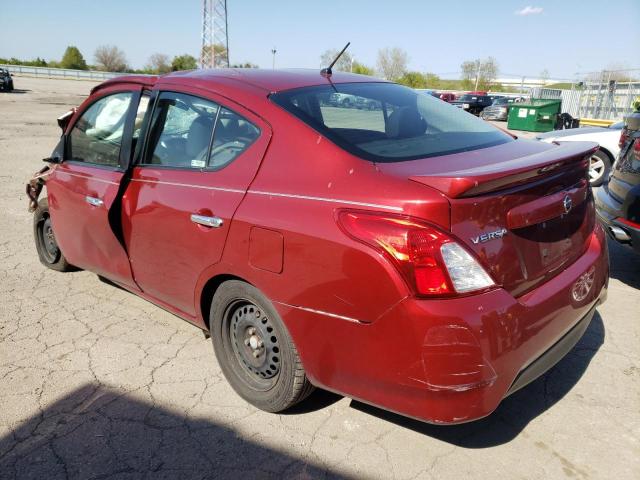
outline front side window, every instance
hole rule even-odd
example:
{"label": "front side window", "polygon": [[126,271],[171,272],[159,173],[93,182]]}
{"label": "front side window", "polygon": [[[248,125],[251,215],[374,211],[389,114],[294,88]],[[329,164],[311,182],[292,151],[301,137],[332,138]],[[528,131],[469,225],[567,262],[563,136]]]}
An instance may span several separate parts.
{"label": "front side window", "polygon": [[98,165],[113,166],[119,166],[119,158],[126,117],[133,95],[132,91],[106,96],[93,103],[82,115],[73,128],[69,137],[67,159]]}
{"label": "front side window", "polygon": [[270,99],[347,151],[367,160],[379,162],[395,162],[450,154],[484,148],[513,141],[511,137],[483,121],[447,103],[428,95],[422,95],[412,89],[391,83],[352,83],[300,88],[272,94]]}

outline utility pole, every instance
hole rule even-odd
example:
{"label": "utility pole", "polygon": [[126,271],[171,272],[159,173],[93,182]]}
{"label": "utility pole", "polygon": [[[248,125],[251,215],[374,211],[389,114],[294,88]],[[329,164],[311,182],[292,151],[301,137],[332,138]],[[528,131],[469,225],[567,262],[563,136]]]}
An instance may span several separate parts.
{"label": "utility pole", "polygon": [[227,4],[226,0],[203,0],[202,5],[202,42],[200,58],[200,68],[212,68],[229,67],[229,61],[227,9]]}
{"label": "utility pole", "polygon": [[481,63],[479,59],[475,62],[477,63],[476,78],[475,82],[475,86],[474,90],[477,91],[478,89],[479,80]]}
{"label": "utility pole", "polygon": [[275,69],[275,58],[277,51],[275,47],[271,49],[272,57],[272,69]]}

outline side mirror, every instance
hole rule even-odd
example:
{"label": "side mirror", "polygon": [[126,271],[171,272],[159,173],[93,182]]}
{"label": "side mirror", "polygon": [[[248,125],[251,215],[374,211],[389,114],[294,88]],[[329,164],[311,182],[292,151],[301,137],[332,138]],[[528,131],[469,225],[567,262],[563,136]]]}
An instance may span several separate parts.
{"label": "side mirror", "polygon": [[57,122],[59,126],[62,130],[64,134],[64,132],[70,120],[77,110],[77,107],[75,107],[70,110],[61,116],[57,118]]}
{"label": "side mirror", "polygon": [[10,72],[10,76],[12,77],[15,75],[11,73]]}

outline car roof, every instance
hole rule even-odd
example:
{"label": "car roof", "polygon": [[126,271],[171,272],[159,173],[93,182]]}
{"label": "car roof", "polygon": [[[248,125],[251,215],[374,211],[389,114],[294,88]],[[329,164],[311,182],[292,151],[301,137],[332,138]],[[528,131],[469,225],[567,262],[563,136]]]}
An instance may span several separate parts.
{"label": "car roof", "polygon": [[183,80],[191,79],[214,83],[222,79],[226,79],[248,84],[268,91],[273,92],[309,86],[361,82],[382,81],[372,77],[340,71],[336,71],[330,76],[322,76],[319,69],[282,69],[276,70],[245,68],[230,68],[222,69],[195,70],[171,73],[163,77],[163,81],[172,78],[179,78]]}
{"label": "car roof", "polygon": [[269,93],[310,86],[346,83],[375,82],[385,82],[382,80],[368,76],[337,71],[330,76],[322,76],[319,69],[284,69],[276,70],[245,68],[230,68],[226,69],[216,69],[194,70],[174,72],[159,77],[153,76],[133,75],[118,77],[106,81],[94,88],[92,92],[119,83],[134,83],[152,86],[157,82],[187,85],[191,84],[204,86],[208,84],[227,83],[235,83],[237,87],[243,84],[269,92]]}

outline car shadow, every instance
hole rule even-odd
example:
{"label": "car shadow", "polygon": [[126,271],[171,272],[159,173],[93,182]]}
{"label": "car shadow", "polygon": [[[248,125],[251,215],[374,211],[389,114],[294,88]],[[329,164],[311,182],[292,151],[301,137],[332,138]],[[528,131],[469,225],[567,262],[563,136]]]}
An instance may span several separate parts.
{"label": "car shadow", "polygon": [[102,386],[87,384],[65,396],[9,433],[0,437],[0,478],[177,478],[184,479],[199,478],[351,478],[337,473],[313,460],[298,457],[280,449],[272,448],[253,438],[248,438],[228,424],[224,425],[208,419],[192,418]]}
{"label": "car shadow", "polygon": [[503,400],[496,411],[484,419],[464,424],[448,426],[431,425],[352,400],[351,407],[397,425],[460,447],[472,449],[488,448],[506,443],[516,438],[529,423],[564,397],[580,379],[586,370],[592,358],[604,342],[605,331],[601,316],[596,312],[590,325],[582,338],[570,353],[544,375],[524,388]]}
{"label": "car shadow", "polygon": [[308,413],[315,411],[321,410],[328,407],[344,398],[343,396],[329,391],[318,388],[316,388],[306,399],[285,411],[280,414],[285,415],[296,415]]}
{"label": "car shadow", "polygon": [[31,92],[31,90],[25,89],[19,89],[15,88],[11,91],[6,91],[2,90],[1,92],[3,93],[12,94],[22,94],[26,93]]}
{"label": "car shadow", "polygon": [[640,255],[628,246],[624,246],[609,237],[608,242],[610,258],[610,276],[636,289],[640,288]]}

